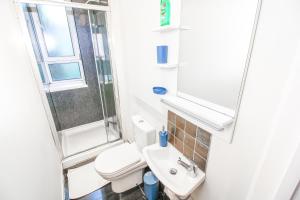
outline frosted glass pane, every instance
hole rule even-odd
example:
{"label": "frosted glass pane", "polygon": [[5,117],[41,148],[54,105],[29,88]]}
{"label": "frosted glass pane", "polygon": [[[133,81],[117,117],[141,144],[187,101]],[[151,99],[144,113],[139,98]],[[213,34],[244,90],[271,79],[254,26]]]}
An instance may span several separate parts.
{"label": "frosted glass pane", "polygon": [[41,22],[42,30],[45,42],[49,57],[56,57],[73,56],[74,52],[73,48],[72,41],[70,34],[69,24],[67,19],[67,15],[65,7],[57,6],[41,5],[37,6],[40,22]]}
{"label": "frosted glass pane", "polygon": [[78,63],[61,63],[59,64],[49,64],[49,67],[50,71],[53,81],[58,81],[74,79],[80,79],[81,77],[80,67]]}
{"label": "frosted glass pane", "polygon": [[42,68],[42,64],[39,63],[38,66],[39,72],[43,83],[45,83],[45,78]]}

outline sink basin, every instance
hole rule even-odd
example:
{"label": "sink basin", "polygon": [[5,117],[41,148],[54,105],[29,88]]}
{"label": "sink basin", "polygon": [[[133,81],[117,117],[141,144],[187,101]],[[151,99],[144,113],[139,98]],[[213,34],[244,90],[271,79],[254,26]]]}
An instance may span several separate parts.
{"label": "sink basin", "polygon": [[[148,165],[152,171],[161,182],[169,189],[176,194],[179,198],[184,199],[188,197],[205,179],[205,174],[197,166],[197,176],[194,178],[188,175],[188,171],[182,166],[177,163],[178,158],[181,157],[182,160],[187,163],[190,164],[190,163],[186,157],[170,144],[166,147],[160,147],[159,144],[154,144],[149,146],[148,146],[143,149],[143,154],[146,161]],[[178,172],[174,175],[170,173],[171,168]]]}

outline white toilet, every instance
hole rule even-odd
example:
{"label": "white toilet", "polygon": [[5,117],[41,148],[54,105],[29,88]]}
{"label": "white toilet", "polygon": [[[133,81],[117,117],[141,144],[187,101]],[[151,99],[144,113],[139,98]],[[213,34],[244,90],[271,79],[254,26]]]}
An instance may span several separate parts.
{"label": "white toilet", "polygon": [[148,165],[142,155],[142,150],[144,146],[150,145],[155,143],[155,129],[140,116],[136,115],[132,117],[134,136],[135,142],[131,143],[132,144],[126,143],[122,144],[104,151],[99,154],[95,161],[95,168],[99,175],[105,179],[111,182],[112,186],[112,190],[117,193],[121,193],[134,187],[138,184],[141,184],[142,182],[143,169]]}

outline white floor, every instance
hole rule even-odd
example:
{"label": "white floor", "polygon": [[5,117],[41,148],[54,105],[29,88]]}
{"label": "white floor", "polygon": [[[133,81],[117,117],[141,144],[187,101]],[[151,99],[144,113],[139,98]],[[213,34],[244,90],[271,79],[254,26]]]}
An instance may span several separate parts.
{"label": "white floor", "polygon": [[68,170],[67,177],[68,175],[69,196],[70,199],[75,199],[81,197],[90,193],[100,188],[109,183],[110,182],[104,179],[99,175],[97,173],[94,168],[94,162],[87,164],[77,168]]}
{"label": "white floor", "polygon": [[76,127],[70,129],[64,130],[60,132],[62,140],[62,146],[64,157],[67,157],[81,152],[95,147],[108,142],[109,141],[113,141],[119,138],[119,135],[112,130],[108,131],[111,132],[107,135],[103,121],[98,121],[100,122],[96,122]]}

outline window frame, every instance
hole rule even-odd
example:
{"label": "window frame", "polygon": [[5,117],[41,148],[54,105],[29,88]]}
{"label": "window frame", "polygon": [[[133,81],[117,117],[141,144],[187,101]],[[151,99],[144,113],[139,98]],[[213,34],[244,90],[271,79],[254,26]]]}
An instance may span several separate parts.
{"label": "window frame", "polygon": [[[88,87],[86,83],[85,75],[81,58],[79,45],[75,22],[72,8],[66,8],[65,6],[65,11],[67,19],[73,50],[74,54],[73,56],[69,56],[51,57],[49,56],[42,28],[42,25],[40,21],[38,10],[36,5],[29,5],[32,10],[31,15],[32,27],[34,30],[37,41],[35,41],[36,45],[39,50],[36,57],[38,64],[41,64],[42,68],[42,72],[45,78],[44,89],[49,92],[53,92],[74,89]],[[49,66],[51,64],[63,64],[65,63],[78,63],[81,77],[80,79],[74,79],[54,81],[51,74]]]}

